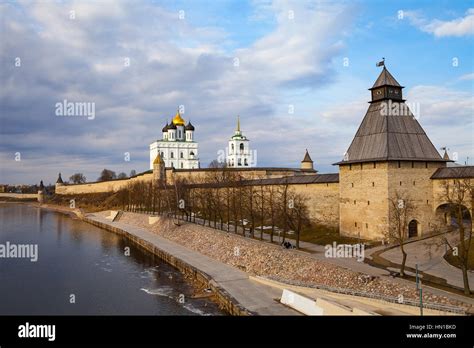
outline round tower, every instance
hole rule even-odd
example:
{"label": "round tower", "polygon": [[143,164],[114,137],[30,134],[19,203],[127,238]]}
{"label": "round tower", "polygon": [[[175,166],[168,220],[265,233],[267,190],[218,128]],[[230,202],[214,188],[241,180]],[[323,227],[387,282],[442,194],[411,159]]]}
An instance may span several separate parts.
{"label": "round tower", "polygon": [[307,148],[306,151],[304,158],[301,162],[301,169],[304,170],[314,170],[313,166],[313,162],[309,154]]}
{"label": "round tower", "polygon": [[153,184],[156,185],[161,185],[165,183],[166,182],[166,178],[165,165],[164,161],[160,155],[161,154],[158,154],[155,159],[153,163]]}

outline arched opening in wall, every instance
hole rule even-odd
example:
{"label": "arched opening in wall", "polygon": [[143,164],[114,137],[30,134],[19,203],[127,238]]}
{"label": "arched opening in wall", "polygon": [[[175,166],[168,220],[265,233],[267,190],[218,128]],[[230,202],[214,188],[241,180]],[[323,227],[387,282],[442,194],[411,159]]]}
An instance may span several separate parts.
{"label": "arched opening in wall", "polygon": [[410,221],[408,225],[408,237],[410,238],[418,236],[418,222],[414,219]]}
{"label": "arched opening in wall", "polygon": [[465,206],[452,203],[446,203],[438,206],[435,211],[436,219],[436,224],[439,230],[454,230],[458,228],[459,222],[459,215],[461,216],[461,220],[467,231],[472,231],[472,218],[468,208]]}
{"label": "arched opening in wall", "polygon": [[244,150],[244,144],[242,143],[240,143],[240,152],[242,153]]}

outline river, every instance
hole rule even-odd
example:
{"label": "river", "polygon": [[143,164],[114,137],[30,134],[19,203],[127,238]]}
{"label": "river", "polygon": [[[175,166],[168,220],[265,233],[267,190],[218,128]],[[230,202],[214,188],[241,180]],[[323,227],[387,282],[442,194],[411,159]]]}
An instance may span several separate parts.
{"label": "river", "polygon": [[196,299],[192,298],[194,288],[181,273],[152,254],[135,246],[124,237],[109,232],[63,214],[48,210],[21,204],[0,204],[0,247],[15,246],[22,244],[37,245],[37,261],[27,258],[0,257],[0,315],[220,315],[224,314],[215,303],[206,298]]}

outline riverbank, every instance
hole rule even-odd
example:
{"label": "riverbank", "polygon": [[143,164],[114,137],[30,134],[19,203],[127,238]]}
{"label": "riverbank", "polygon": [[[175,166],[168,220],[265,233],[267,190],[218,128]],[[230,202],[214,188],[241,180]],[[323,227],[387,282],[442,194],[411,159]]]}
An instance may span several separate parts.
{"label": "riverbank", "polygon": [[[237,278],[246,278],[254,276],[270,278],[291,285],[297,284],[319,288],[328,288],[347,293],[353,292],[363,296],[374,298],[385,298],[392,302],[402,299],[403,303],[410,304],[419,303],[418,293],[414,287],[378,277],[373,277],[312,258],[305,253],[300,251],[283,249],[278,246],[250,239],[237,235],[194,224],[181,222],[180,226],[174,225],[173,220],[163,217],[154,217],[150,225],[149,215],[124,212],[117,223],[105,218],[110,215],[110,210],[92,214],[106,225],[121,226],[121,230],[138,229],[161,238],[160,243],[171,242],[186,248],[180,251],[184,254],[194,251],[200,255],[207,256],[211,262],[227,265],[242,272]],[[427,307],[436,308],[440,306],[459,308],[458,313],[469,310],[470,304],[438,294],[431,293],[429,288],[424,288],[423,302]],[[230,314],[245,314],[231,308],[233,305],[228,305]],[[161,255],[165,261],[176,256],[172,250],[171,255]],[[63,211],[69,209],[62,207],[47,206],[48,209],[56,209]],[[200,278],[202,282],[211,282],[210,278],[205,276]],[[270,289],[269,293],[274,293],[276,298],[282,294],[275,293],[275,289]],[[103,228],[111,229],[104,224]],[[152,252],[156,251],[149,246]]]}
{"label": "riverbank", "polygon": [[[362,292],[370,296],[384,297],[388,299],[401,299],[406,303],[410,301],[416,304],[419,300],[419,293],[414,286],[391,281],[385,278],[373,277],[312,258],[303,252],[295,250],[287,250],[275,245],[264,243],[237,235],[194,224],[181,222],[181,226],[177,226],[169,219],[162,217],[156,217],[157,221],[152,224],[149,223],[147,215],[135,213],[124,213],[120,220],[124,224],[139,226],[149,231],[192,249],[212,258],[242,270],[253,276],[261,276],[292,284],[310,284],[327,288],[344,289],[348,292]],[[467,310],[471,305],[452,298],[433,293],[425,287],[423,297],[424,305],[442,305],[462,308]],[[109,212],[101,212],[102,216],[106,216]]]}

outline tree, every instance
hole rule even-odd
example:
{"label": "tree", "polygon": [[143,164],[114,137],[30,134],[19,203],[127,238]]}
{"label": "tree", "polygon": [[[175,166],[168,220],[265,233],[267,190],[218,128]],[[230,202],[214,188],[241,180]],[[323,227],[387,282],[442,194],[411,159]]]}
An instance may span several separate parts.
{"label": "tree", "polygon": [[413,201],[408,196],[397,191],[394,198],[389,199],[389,227],[386,232],[386,236],[390,242],[395,242],[399,245],[402,256],[402,262],[400,268],[400,274],[403,278],[405,274],[405,267],[407,256],[404,246],[408,237],[408,227],[409,219],[413,214],[415,207]]}
{"label": "tree", "polygon": [[[462,273],[465,295],[471,295],[468,274],[468,265],[470,248],[471,244],[472,232],[466,229],[464,222],[464,218],[468,213],[466,206],[474,207],[474,183],[469,179],[456,179],[451,182],[450,180],[445,180],[442,184],[443,190],[440,199],[448,204],[451,215],[455,220],[457,225],[459,236],[459,249],[456,257],[458,258]],[[445,237],[445,241],[449,248],[454,251],[455,247],[451,246]],[[471,231],[472,229],[472,215],[471,217]]]}
{"label": "tree", "polygon": [[127,178],[127,174],[123,172],[122,172],[118,174],[117,178],[120,179],[125,179]]}
{"label": "tree", "polygon": [[76,173],[71,176],[70,175],[69,181],[74,184],[81,184],[86,182],[86,177],[82,174],[84,173]]}
{"label": "tree", "polygon": [[134,170],[131,170],[129,177],[132,177],[136,175],[136,170],[132,169]]}
{"label": "tree", "polygon": [[224,162],[220,162],[216,159],[215,159],[209,163],[208,167],[211,168],[222,168],[226,167],[226,163]]}
{"label": "tree", "polygon": [[111,170],[105,169],[101,172],[101,174],[97,181],[109,181],[115,179],[116,179],[117,176],[115,172]]}

